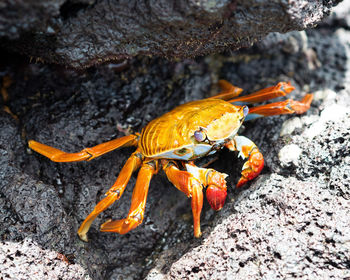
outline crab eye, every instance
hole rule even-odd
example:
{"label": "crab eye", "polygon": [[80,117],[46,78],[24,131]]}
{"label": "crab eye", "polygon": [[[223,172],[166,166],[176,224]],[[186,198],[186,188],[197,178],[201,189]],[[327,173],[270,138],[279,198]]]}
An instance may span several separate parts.
{"label": "crab eye", "polygon": [[194,138],[199,142],[200,142],[204,141],[206,137],[204,133],[202,131],[198,130],[194,132]]}
{"label": "crab eye", "polygon": [[243,114],[245,118],[248,114],[249,112],[249,110],[248,106],[244,106],[243,109]]}

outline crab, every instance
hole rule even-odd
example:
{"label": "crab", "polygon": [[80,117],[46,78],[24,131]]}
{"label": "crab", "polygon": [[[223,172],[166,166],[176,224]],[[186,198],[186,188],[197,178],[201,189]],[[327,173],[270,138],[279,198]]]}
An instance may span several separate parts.
{"label": "crab", "polygon": [[56,162],[66,162],[89,161],[118,148],[130,146],[136,146],[136,151],[129,157],[112,187],[106,192],[105,196],[85,219],[78,230],[78,234],[81,240],[88,241],[87,234],[92,223],[99,214],[121,197],[133,172],[139,170],[132,197],[129,213],[125,219],[107,221],[101,225],[100,231],[125,234],[139,226],[143,222],[147,196],[151,179],[162,168],[170,182],[179,190],[191,199],[193,218],[194,237],[201,237],[200,216],[203,204],[203,189],[206,188],[206,197],[211,207],[215,210],[219,210],[223,207],[227,194],[227,187],[225,179],[228,175],[209,168],[198,167],[194,164],[194,160],[214,153],[222,148],[226,148],[231,151],[237,151],[245,161],[237,187],[242,186],[259,175],[263,168],[264,162],[263,156],[256,145],[250,139],[237,134],[240,127],[244,121],[266,116],[286,114],[302,114],[308,110],[313,98],[313,94],[306,94],[300,102],[291,99],[248,108],[247,104],[253,104],[289,94],[294,88],[290,83],[282,82],[275,85],[244,96],[240,96],[242,89],[231,84],[224,80],[220,80],[219,85],[222,90],[218,95],[208,98],[183,104],[150,122],[141,132],[118,138],[80,151],[76,153],[67,153],[60,150],[32,140],[28,141],[30,148]]}

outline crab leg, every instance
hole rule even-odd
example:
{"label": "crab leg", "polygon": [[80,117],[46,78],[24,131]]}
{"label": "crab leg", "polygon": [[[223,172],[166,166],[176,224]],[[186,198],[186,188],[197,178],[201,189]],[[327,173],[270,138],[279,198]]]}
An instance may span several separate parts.
{"label": "crab leg", "polygon": [[194,236],[198,238],[201,236],[200,221],[200,216],[203,204],[203,197],[202,186],[201,182],[190,173],[186,171],[182,171],[177,168],[173,162],[167,162],[166,160],[162,160],[163,168],[170,182],[172,182],[175,186],[177,188],[181,191],[187,195],[185,196],[191,197],[191,204],[193,216]]}
{"label": "crab leg", "polygon": [[143,163],[139,172],[138,175],[134,190],[133,191],[131,205],[127,218],[119,220],[113,221],[108,221],[101,225],[100,230],[104,232],[116,232],[121,234],[125,234],[136,227],[141,224],[143,220],[146,203],[147,196],[150,182],[153,175],[157,173],[157,169],[158,161],[149,161]]}
{"label": "crab leg", "polygon": [[239,96],[243,89],[235,86],[225,80],[219,80],[218,83],[221,89],[221,92],[218,94],[207,99],[214,99],[212,98],[226,100]]}
{"label": "crab leg", "polygon": [[242,175],[240,179],[237,184],[237,188],[242,186],[259,175],[262,170],[264,165],[264,161],[263,156],[259,151],[256,145],[249,139],[243,136],[235,136],[233,140],[232,140],[224,145],[232,151],[238,151],[240,156],[244,159],[248,158],[248,160],[244,163],[241,174]]}
{"label": "crab leg", "polygon": [[290,83],[283,82],[279,82],[276,86],[269,87],[250,94],[244,96],[233,98],[234,99],[228,101],[229,103],[238,102],[256,103],[264,101],[289,94],[291,91],[295,89]]}
{"label": "crab leg", "polygon": [[121,197],[131,176],[134,171],[138,169],[141,164],[142,160],[142,156],[137,149],[129,158],[126,162],[121,171],[118,177],[112,187],[108,190],[106,194],[107,196],[100,201],[95,207],[92,212],[88,215],[81,225],[78,231],[78,236],[79,234],[80,239],[87,242],[87,233],[91,225],[94,220],[100,213],[106,209],[113,203]]}
{"label": "crab leg", "polygon": [[133,146],[137,145],[139,135],[135,134],[122,137],[106,142],[90,148],[86,148],[79,152],[75,153],[67,153],[60,150],[33,140],[30,140],[28,143],[29,147],[35,151],[47,157],[51,160],[57,162],[64,162],[87,161],[91,160],[104,154],[121,147]]}
{"label": "crab leg", "polygon": [[[189,197],[191,197],[191,203],[193,216],[194,232],[195,237],[199,238],[201,236],[200,221],[200,216],[203,204],[203,193],[202,191],[203,187],[209,186],[211,196],[208,197],[208,192],[207,195],[208,201],[215,210],[221,209],[224,203],[226,196],[226,183],[225,178],[227,175],[220,173],[212,169],[199,168],[192,164],[185,164],[187,171],[179,170],[174,161],[162,160],[162,165],[169,181],[173,183],[175,187],[184,193]],[[219,197],[214,195],[219,193]]]}
{"label": "crab leg", "polygon": [[245,119],[246,120],[250,120],[261,117],[277,115],[286,114],[294,114],[292,113],[300,114],[305,113],[310,107],[313,98],[313,94],[306,94],[301,101],[297,101],[290,99],[284,100],[286,101],[277,102],[259,106],[254,106],[256,107],[249,108],[249,113]]}

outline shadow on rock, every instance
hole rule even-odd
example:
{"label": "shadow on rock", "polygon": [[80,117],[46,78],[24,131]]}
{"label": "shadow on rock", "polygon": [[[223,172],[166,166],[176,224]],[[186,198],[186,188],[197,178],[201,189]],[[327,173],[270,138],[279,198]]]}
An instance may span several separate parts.
{"label": "shadow on rock", "polygon": [[[64,279],[79,278],[84,273],[94,279],[116,279],[120,277],[133,279],[182,275],[194,279],[201,273],[217,270],[216,264],[205,261],[208,245],[213,251],[223,252],[227,263],[236,263],[236,255],[246,254],[241,264],[223,267],[226,273],[237,275],[238,270],[263,260],[267,256],[277,272],[284,276],[283,264],[291,260],[284,248],[274,248],[262,257],[256,252],[258,243],[265,242],[263,247],[268,250],[269,238],[261,238],[268,233],[244,221],[259,221],[266,206],[266,185],[277,188],[271,193],[276,194],[287,184],[305,184],[305,189],[315,183],[321,170],[300,176],[300,168],[292,162],[282,165],[278,153],[290,141],[303,149],[303,160],[309,155],[315,159],[319,156],[308,149],[304,132],[319,120],[319,113],[330,103],[349,104],[348,72],[349,32],[330,25],[312,31],[282,35],[272,35],[254,48],[231,55],[222,55],[171,63],[160,59],[136,58],[127,63],[105,65],[78,72],[56,66],[23,63],[21,58],[8,56],[2,60],[1,77],[12,81],[2,96],[6,111],[1,113],[0,156],[0,212],[2,249],[11,243],[25,249],[29,243],[37,244],[40,257],[49,259],[52,250],[65,255],[60,260],[65,263],[58,270],[69,270]],[[190,201],[170,184],[163,175],[158,175],[152,180],[143,225],[125,236],[98,232],[99,225],[110,218],[117,219],[125,216],[128,210],[135,177],[132,178],[122,199],[98,217],[89,233],[90,243],[83,243],[77,238],[76,231],[82,221],[113,183],[122,166],[133,149],[121,149],[90,162],[72,163],[54,163],[43,157],[27,150],[27,139],[34,139],[69,152],[77,151],[121,136],[132,131],[138,131],[151,120],[182,103],[208,96],[217,90],[212,86],[220,78],[225,78],[249,92],[289,79],[298,89],[290,96],[297,99],[307,91],[318,91],[318,96],[305,116],[298,117],[302,126],[295,127],[288,135],[280,136],[281,126],[288,117],[265,118],[246,125],[244,134],[256,143],[265,156],[266,164],[262,177],[254,183],[254,190],[240,192],[229,190],[229,200],[224,211],[215,213],[206,206],[202,216],[203,238],[198,240],[193,239]],[[229,174],[229,185],[235,186],[242,166],[233,153],[221,153],[219,159],[211,167]],[[323,242],[325,237],[315,230],[313,235],[302,236],[308,242]],[[271,215],[273,232],[283,231],[283,223],[277,223],[278,215]],[[246,240],[250,244],[225,252],[225,244],[237,244]],[[248,191],[253,194],[261,211],[250,206]],[[298,236],[299,226],[289,226],[287,234]],[[333,99],[322,95],[325,89],[338,92]],[[255,231],[253,239],[242,233],[248,226]],[[220,235],[220,249],[212,246]],[[345,176],[334,170],[328,176]],[[292,206],[298,201],[298,197],[289,198]],[[335,276],[343,268],[334,265]],[[348,155],[343,154],[342,162],[346,165]],[[10,250],[6,252],[11,258],[17,253]],[[234,216],[238,213],[241,223],[236,223]],[[315,254],[325,262],[326,255]],[[270,195],[271,205],[278,198]],[[330,231],[337,229],[327,222]],[[340,246],[340,239],[331,239]],[[344,256],[342,264],[349,260]],[[334,196],[330,201],[336,203]]]}

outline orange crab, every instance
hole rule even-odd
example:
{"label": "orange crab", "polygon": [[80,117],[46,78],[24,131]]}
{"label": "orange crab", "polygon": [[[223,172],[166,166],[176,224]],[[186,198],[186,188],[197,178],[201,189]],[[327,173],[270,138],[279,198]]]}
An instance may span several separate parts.
{"label": "orange crab", "polygon": [[[249,108],[244,104],[257,103],[290,93],[295,88],[289,83],[281,82],[276,85],[245,96],[238,97],[243,90],[224,80],[220,80],[219,84],[222,89],[221,93],[213,97],[180,105],[171,111],[152,121],[139,133],[122,137],[90,148],[86,148],[77,153],[68,153],[32,140],[28,142],[30,148],[56,162],[88,161],[121,147],[136,146],[136,150],[126,162],[114,184],[106,193],[106,197],[101,200],[83,222],[78,231],[78,235],[83,241],[87,241],[87,233],[94,219],[103,211],[121,197],[133,172],[140,168],[132,197],[131,205],[127,218],[114,221],[108,221],[101,225],[101,231],[114,232],[124,234],[140,225],[143,220],[148,190],[152,176],[158,172],[161,167],[164,171],[167,177],[177,188],[191,198],[195,237],[201,237],[200,218],[203,202],[203,188],[207,187],[206,196],[209,203],[214,210],[218,210],[222,208],[225,202],[227,191],[225,179],[227,175],[212,169],[196,167],[192,160],[212,154],[225,147],[232,151],[237,151],[242,158],[247,160],[243,166],[240,179],[236,186],[239,187],[258,176],[264,165],[264,159],[256,145],[246,137],[237,135],[238,130],[244,120],[267,116],[296,113],[301,114],[309,110],[313,95],[308,93],[301,101],[287,100]],[[232,105],[237,102],[241,105]]]}

